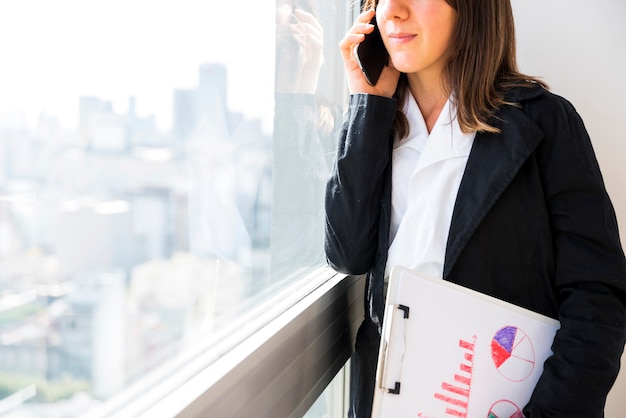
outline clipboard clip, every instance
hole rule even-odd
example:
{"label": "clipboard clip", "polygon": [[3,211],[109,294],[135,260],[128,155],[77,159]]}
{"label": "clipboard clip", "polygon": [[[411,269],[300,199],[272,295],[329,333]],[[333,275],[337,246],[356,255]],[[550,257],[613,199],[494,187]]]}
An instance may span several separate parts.
{"label": "clipboard clip", "polygon": [[[399,321],[396,318],[401,310],[402,314],[402,319],[409,319],[410,309],[408,306],[400,304],[386,305],[385,314],[385,318],[389,318],[384,323],[382,339],[381,343],[382,345],[380,366],[378,372],[378,381],[379,387],[389,394],[400,394],[401,383],[399,379],[401,372],[404,353],[405,348],[403,343],[399,344],[398,337],[402,336],[402,342],[405,342],[406,325],[406,321]],[[390,360],[395,360],[398,356],[400,360],[390,365]],[[391,341],[397,342],[394,346],[390,346]],[[392,374],[399,378],[392,378]]]}

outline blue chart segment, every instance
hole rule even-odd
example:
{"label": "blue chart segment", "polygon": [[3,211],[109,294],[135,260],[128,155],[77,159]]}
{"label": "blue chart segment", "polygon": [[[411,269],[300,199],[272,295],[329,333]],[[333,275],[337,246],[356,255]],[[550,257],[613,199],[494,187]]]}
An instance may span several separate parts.
{"label": "blue chart segment", "polygon": [[495,366],[502,376],[511,381],[517,382],[522,381],[529,377],[534,369],[535,365],[535,355],[532,342],[526,333],[520,329],[514,326],[507,326],[498,330],[493,337],[491,344],[492,359]]}

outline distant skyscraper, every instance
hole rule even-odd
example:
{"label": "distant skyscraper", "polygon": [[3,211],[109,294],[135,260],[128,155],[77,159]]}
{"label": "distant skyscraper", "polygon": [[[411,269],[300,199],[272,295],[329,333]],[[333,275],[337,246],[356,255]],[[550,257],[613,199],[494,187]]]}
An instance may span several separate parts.
{"label": "distant skyscraper", "polygon": [[194,89],[175,89],[174,94],[174,109],[173,126],[174,132],[178,138],[185,140],[195,137],[223,140],[227,139],[229,135],[229,112],[227,106],[227,73],[224,64],[203,64],[199,69],[198,86]]}
{"label": "distant skyscraper", "polygon": [[201,109],[210,111],[212,106],[219,105],[223,110],[227,109],[227,72],[224,64],[204,64],[199,69],[199,83],[197,91],[199,98],[199,104]]}
{"label": "distant skyscraper", "polygon": [[96,97],[80,97],[79,102],[79,127],[81,131],[88,129],[91,122],[91,118],[95,115],[102,114],[109,114],[113,112],[111,101],[105,101]]}
{"label": "distant skyscraper", "polygon": [[173,131],[177,138],[184,140],[189,139],[197,123],[198,117],[197,115],[196,94],[195,90],[185,89],[175,89],[173,96],[173,106],[174,110],[173,121]]}
{"label": "distant skyscraper", "polygon": [[111,101],[105,101],[95,97],[81,97],[79,103],[79,119],[80,135],[86,146],[95,151],[116,152],[125,151],[128,147],[128,143],[126,123],[126,117],[121,115],[116,115],[113,111]]}

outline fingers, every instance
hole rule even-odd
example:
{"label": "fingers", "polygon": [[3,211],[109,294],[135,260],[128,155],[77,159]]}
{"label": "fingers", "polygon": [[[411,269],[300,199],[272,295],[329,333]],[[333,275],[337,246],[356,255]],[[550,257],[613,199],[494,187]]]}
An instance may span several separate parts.
{"label": "fingers", "polygon": [[321,49],[324,43],[324,36],[323,27],[320,25],[318,20],[311,14],[298,9],[294,9],[290,20],[294,23],[289,23],[288,28],[288,34],[293,37],[309,56],[313,56],[316,54],[321,55],[322,53]]}
{"label": "fingers", "polygon": [[294,14],[297,19],[300,23],[304,23],[313,27],[317,31],[323,32],[323,28],[317,19],[312,14],[299,9],[294,9]]}
{"label": "fingers", "polygon": [[310,24],[302,22],[302,23],[289,24],[289,32],[295,36],[303,36],[310,37],[314,39],[320,43],[323,41],[323,31],[321,27],[319,29],[316,27]]}
{"label": "fingers", "polygon": [[317,19],[310,13],[297,9],[293,9],[293,13],[290,17],[290,22],[287,27],[286,30],[289,34],[293,36],[301,42],[313,42],[314,44],[323,45],[323,28]]}
{"label": "fingers", "polygon": [[371,20],[375,15],[375,9],[372,8],[359,14],[355,22],[362,23],[369,23]]}
{"label": "fingers", "polygon": [[339,47],[345,59],[349,57],[356,46],[364,40],[365,36],[374,30],[374,25],[369,23],[375,14],[375,11],[372,9],[360,14],[353,25],[346,34],[339,44]]}
{"label": "fingers", "polygon": [[354,55],[355,48],[364,40],[366,35],[370,33],[374,30],[374,26],[369,23],[375,14],[374,10],[369,10],[360,14],[339,44],[339,46],[348,80],[348,87],[350,92],[363,92],[367,87],[367,82]]}
{"label": "fingers", "polygon": [[364,40],[366,35],[374,31],[374,25],[370,23],[376,12],[372,9],[360,14],[339,44],[340,51],[343,59],[350,93],[361,93],[372,94],[387,97],[392,97],[395,91],[400,74],[391,62],[384,68],[380,78],[375,86],[371,86],[367,81],[363,72],[359,66],[355,51],[357,46]]}

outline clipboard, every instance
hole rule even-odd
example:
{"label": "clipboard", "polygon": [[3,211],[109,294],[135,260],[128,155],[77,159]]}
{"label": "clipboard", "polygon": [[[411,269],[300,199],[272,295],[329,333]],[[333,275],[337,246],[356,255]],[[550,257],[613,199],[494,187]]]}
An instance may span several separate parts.
{"label": "clipboard", "polygon": [[543,362],[552,354],[551,347],[559,322],[551,318],[446,281],[424,277],[404,267],[394,267],[390,274],[382,336],[379,352],[372,418],[444,418],[448,417],[475,418],[523,418],[522,409],[528,401],[543,370]]}

